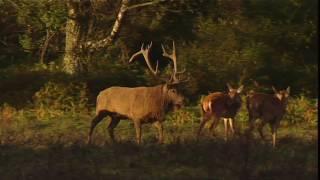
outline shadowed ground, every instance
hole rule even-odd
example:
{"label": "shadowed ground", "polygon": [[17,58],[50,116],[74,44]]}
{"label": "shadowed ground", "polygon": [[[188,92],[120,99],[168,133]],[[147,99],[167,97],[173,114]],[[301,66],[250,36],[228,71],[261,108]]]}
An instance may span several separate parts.
{"label": "shadowed ground", "polygon": [[[71,142],[65,141],[33,144],[31,142],[22,144],[7,143],[0,145],[0,179],[127,179],[251,179],[318,179],[318,139],[316,127],[298,125],[294,127],[286,127],[280,128],[279,137],[279,147],[273,149],[268,135],[268,142],[261,142],[257,134],[248,142],[245,136],[235,137],[228,142],[224,142],[222,134],[222,126],[218,128],[218,136],[213,138],[209,137],[206,131],[200,141],[196,142],[190,128],[187,128],[179,134],[167,126],[166,143],[162,145],[156,144],[153,130],[150,125],[145,127],[144,145],[138,146],[133,141],[134,134],[125,136],[120,127],[118,131],[120,142],[116,144],[107,143],[103,146],[98,139],[109,139],[97,131],[96,138],[96,145],[86,146],[82,140]],[[129,124],[122,125],[131,128]],[[125,134],[135,133],[130,129],[130,133]],[[170,140],[174,136],[176,137]]]}

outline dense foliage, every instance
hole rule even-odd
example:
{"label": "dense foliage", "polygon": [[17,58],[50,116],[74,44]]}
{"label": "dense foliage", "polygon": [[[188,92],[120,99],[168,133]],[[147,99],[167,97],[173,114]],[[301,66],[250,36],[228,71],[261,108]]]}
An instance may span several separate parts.
{"label": "dense foliage", "polygon": [[[215,90],[224,90],[226,82],[230,82],[234,84],[245,84],[248,91],[252,86],[253,79],[269,87],[273,85],[279,88],[292,87],[292,92],[296,95],[302,93],[308,96],[317,96],[318,82],[318,68],[317,1],[313,0],[282,0],[278,1],[263,0],[259,1],[249,0],[224,1],[216,0],[189,0],[185,1],[162,1],[157,4],[134,9],[127,12],[119,34],[112,45],[90,54],[85,53],[83,59],[88,65],[88,73],[96,76],[125,71],[129,69],[135,69],[145,80],[145,84],[155,83],[141,65],[131,67],[126,63],[132,53],[139,49],[141,43],[154,42],[151,57],[155,59],[161,59],[160,67],[163,72],[168,63],[161,56],[160,42],[170,45],[172,40],[176,41],[179,65],[181,69],[185,67],[192,77],[187,90],[187,95],[197,98],[199,94],[203,94]],[[5,27],[0,30],[0,71],[2,77],[10,71],[20,72],[30,69],[44,70],[50,74],[50,72],[62,71],[65,40],[65,27],[67,19],[67,8],[64,1],[55,1],[4,0],[0,2],[1,27]],[[87,27],[87,39],[98,39],[106,35],[111,29],[119,9],[120,1],[92,1],[89,19],[83,19],[83,26]],[[107,76],[120,81],[126,81],[127,76]],[[136,3],[143,3],[148,1],[132,1]],[[80,12],[85,11],[83,6]],[[112,81],[110,78],[104,81]],[[140,80],[137,84],[141,84]]]}
{"label": "dense foliage", "polygon": [[[51,0],[0,0],[0,179],[185,179],[316,179],[318,175],[318,86],[318,0],[312,0]],[[96,96],[102,89],[112,86],[122,86],[133,87],[159,84],[159,80],[150,75],[142,58],[131,64],[127,63],[130,56],[140,49],[142,43],[153,42],[150,56],[152,60],[158,60],[162,78],[167,76],[171,67],[168,59],[162,57],[161,43],[170,48],[173,39],[177,47],[178,69],[185,69],[190,79],[187,83],[182,84],[181,89],[187,99],[186,106],[177,112],[168,114],[164,125],[165,137],[162,145],[156,143],[155,130],[150,126],[144,125],[143,136],[144,142],[140,147],[134,143],[135,130],[132,122],[123,120],[115,130],[118,143],[112,144],[106,130],[110,121],[104,121],[95,129],[93,146],[85,146],[91,119],[95,113]],[[200,142],[195,139],[201,116],[199,104],[202,97],[213,91],[225,91],[228,82],[234,86],[244,84],[243,104],[236,118],[237,134],[227,142],[223,141],[222,122],[217,129],[217,136],[211,137],[206,128]],[[248,113],[245,106],[245,95],[250,91],[272,93],[272,85],[279,89],[292,87],[286,113],[279,129],[279,145],[276,150],[270,146],[271,136],[270,131],[265,129],[267,140],[263,142],[256,131],[250,137],[245,135],[248,125]],[[69,64],[82,66],[78,74],[73,74],[66,71],[66,56],[72,51],[69,57]],[[110,43],[102,48],[90,48],[87,42],[93,42],[104,39]],[[115,27],[122,6],[125,11],[119,29]]]}

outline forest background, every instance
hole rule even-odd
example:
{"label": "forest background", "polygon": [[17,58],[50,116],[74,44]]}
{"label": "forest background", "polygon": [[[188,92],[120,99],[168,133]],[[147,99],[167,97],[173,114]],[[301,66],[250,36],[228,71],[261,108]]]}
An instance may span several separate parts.
{"label": "forest background", "polygon": [[[0,0],[0,160],[0,175],[6,179],[24,179],[65,177],[70,178],[133,177],[140,173],[142,178],[162,177],[167,178],[199,177],[208,178],[213,174],[226,179],[233,179],[238,177],[258,179],[279,177],[283,179],[317,177],[318,103],[318,0],[134,0],[65,0]],[[106,123],[97,129],[95,137],[97,148],[83,147],[90,121],[94,114],[96,95],[102,90],[111,86],[151,86],[161,83],[157,79],[150,75],[142,58],[131,64],[128,63],[130,56],[152,40],[151,56],[154,65],[158,59],[162,77],[167,77],[172,67],[167,59],[162,57],[161,44],[170,47],[175,41],[179,69],[185,69],[190,78],[182,89],[187,101],[186,108],[174,114],[169,114],[167,118],[165,146],[147,145],[144,150],[127,141],[133,140],[133,128],[131,123],[120,123],[118,134],[121,145],[104,147],[103,143],[106,139]],[[229,144],[206,137],[201,145],[193,142],[200,115],[198,105],[202,97],[210,92],[227,90],[226,82],[235,87],[244,85],[244,95],[251,90],[268,93],[272,93],[272,85],[278,89],[291,88],[288,111],[282,123],[283,130],[279,134],[281,149],[274,151],[258,139],[248,164],[242,164],[248,156],[237,138]],[[243,107],[238,117],[240,129],[246,129],[247,113]],[[157,159],[163,159],[157,167],[163,172],[154,172],[147,168]],[[146,142],[154,142],[153,133],[146,131]],[[112,158],[117,151],[122,155],[120,159]],[[142,164],[138,165],[136,161],[143,158]]]}

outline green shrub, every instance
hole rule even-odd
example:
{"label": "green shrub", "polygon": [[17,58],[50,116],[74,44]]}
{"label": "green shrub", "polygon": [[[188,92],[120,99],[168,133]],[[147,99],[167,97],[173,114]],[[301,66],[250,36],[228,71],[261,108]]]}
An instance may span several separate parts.
{"label": "green shrub", "polygon": [[44,116],[49,115],[49,117],[53,117],[61,115],[66,112],[74,114],[82,112],[87,112],[88,101],[88,97],[87,86],[85,83],[69,83],[71,84],[56,83],[50,81],[44,85],[38,92],[36,92],[33,98],[34,102],[34,107],[37,114],[39,118],[43,118]]}
{"label": "green shrub", "polygon": [[287,112],[284,118],[287,122],[291,124],[300,123],[306,123],[304,122],[311,123],[317,123],[318,119],[317,118],[317,105],[314,104],[318,104],[313,101],[314,100],[309,99],[302,95],[301,96],[294,98],[290,99],[287,108]]}
{"label": "green shrub", "polygon": [[[10,127],[14,121],[15,119],[15,115],[17,112],[15,108],[6,103],[5,103],[1,106],[0,107],[0,134],[1,138],[5,133],[6,135],[7,131]],[[0,139],[0,143],[2,140],[3,139]]]}

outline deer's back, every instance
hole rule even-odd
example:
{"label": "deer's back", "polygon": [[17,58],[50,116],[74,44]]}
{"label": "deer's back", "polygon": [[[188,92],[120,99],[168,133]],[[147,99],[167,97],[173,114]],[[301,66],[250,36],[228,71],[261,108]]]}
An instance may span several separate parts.
{"label": "deer's back", "polygon": [[147,118],[147,116],[161,116],[163,112],[162,112],[164,108],[163,105],[162,86],[157,86],[153,87],[138,87],[134,88],[122,87],[111,87],[100,92],[97,99],[97,112],[101,110],[105,110],[109,112],[113,112],[133,119],[140,119]]}
{"label": "deer's back", "polygon": [[217,117],[217,118],[224,117],[226,118],[233,117],[235,116],[241,105],[241,98],[240,101],[237,97],[235,101],[230,99],[230,98],[227,94],[220,92],[216,92],[210,94],[204,98],[202,105],[204,113],[209,113]]}

